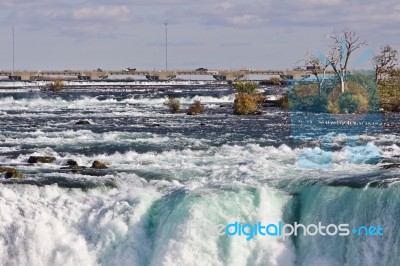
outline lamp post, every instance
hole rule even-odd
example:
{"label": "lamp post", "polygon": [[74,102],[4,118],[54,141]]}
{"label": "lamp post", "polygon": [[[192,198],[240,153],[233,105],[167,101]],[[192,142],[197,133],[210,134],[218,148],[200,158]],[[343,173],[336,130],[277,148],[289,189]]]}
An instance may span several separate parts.
{"label": "lamp post", "polygon": [[165,66],[167,72],[168,69],[168,22],[169,21],[165,22]]}
{"label": "lamp post", "polygon": [[12,24],[12,31],[13,45],[12,49],[13,63],[13,73],[15,70],[15,37],[14,24]]}

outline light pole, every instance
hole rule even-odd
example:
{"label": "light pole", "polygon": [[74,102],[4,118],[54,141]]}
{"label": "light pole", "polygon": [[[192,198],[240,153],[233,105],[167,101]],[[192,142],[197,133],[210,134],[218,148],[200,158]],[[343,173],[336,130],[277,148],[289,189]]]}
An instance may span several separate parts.
{"label": "light pole", "polygon": [[12,24],[12,30],[13,46],[12,50],[13,62],[13,73],[15,70],[15,37],[14,24]]}
{"label": "light pole", "polygon": [[166,21],[165,24],[165,66],[167,72],[168,69],[168,21]]}

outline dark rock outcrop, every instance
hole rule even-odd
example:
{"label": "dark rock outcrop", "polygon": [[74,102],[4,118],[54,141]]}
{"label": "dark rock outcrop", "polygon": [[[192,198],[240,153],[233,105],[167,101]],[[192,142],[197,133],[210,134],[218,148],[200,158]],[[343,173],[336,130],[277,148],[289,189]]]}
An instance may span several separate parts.
{"label": "dark rock outcrop", "polygon": [[15,170],[14,171],[10,171],[5,173],[5,178],[8,179],[12,178],[15,179],[20,179],[24,178],[22,174],[23,173],[18,172],[20,171]]}
{"label": "dark rock outcrop", "polygon": [[386,169],[391,169],[400,168],[400,164],[396,163],[392,164],[383,165],[381,168]]}
{"label": "dark rock outcrop", "polygon": [[78,164],[75,160],[69,159],[68,161],[67,159],[66,165],[71,166],[78,166]]}
{"label": "dark rock outcrop", "polygon": [[87,168],[84,166],[79,166],[77,162],[75,160],[71,159],[69,159],[68,161],[67,159],[66,165],[68,166],[59,168],[62,170],[70,170],[75,171],[85,169]]}
{"label": "dark rock outcrop", "polygon": [[84,166],[75,165],[72,165],[68,166],[59,168],[62,170],[73,170],[73,171],[85,169],[87,168]]}
{"label": "dark rock outcrop", "polygon": [[96,169],[107,169],[108,167],[102,162],[95,160],[93,163],[91,168]]}
{"label": "dark rock outcrop", "polygon": [[19,179],[23,178],[23,177],[22,173],[21,173],[14,168],[8,167],[0,167],[0,173],[5,173],[4,176],[7,179],[13,178],[15,179]]}
{"label": "dark rock outcrop", "polygon": [[45,156],[30,156],[28,160],[28,163],[34,164],[35,163],[51,163],[55,161],[56,159],[55,157]]}
{"label": "dark rock outcrop", "polygon": [[75,125],[91,125],[91,123],[89,121],[85,120],[81,120],[77,122],[76,121]]}
{"label": "dark rock outcrop", "polygon": [[0,167],[0,173],[9,172],[10,171],[14,171],[15,169],[16,168],[6,167]]}

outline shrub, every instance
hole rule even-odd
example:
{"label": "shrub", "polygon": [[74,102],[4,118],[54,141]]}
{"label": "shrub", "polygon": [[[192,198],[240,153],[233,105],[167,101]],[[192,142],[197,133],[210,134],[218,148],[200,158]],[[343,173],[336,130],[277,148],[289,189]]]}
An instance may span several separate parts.
{"label": "shrub", "polygon": [[260,93],[256,93],[259,86],[257,83],[251,82],[242,81],[238,81],[233,86],[237,93],[235,96],[234,107],[234,113],[238,115],[247,115],[255,113],[259,104],[263,102],[266,98],[264,94]]}
{"label": "shrub", "polygon": [[400,84],[388,84],[384,82],[382,82],[384,83],[379,85],[379,95],[380,107],[389,112],[400,112]]}
{"label": "shrub", "polygon": [[200,114],[204,112],[204,106],[201,102],[200,100],[195,100],[190,106],[187,113],[189,115],[196,115]]}
{"label": "shrub", "polygon": [[328,97],[328,111],[333,114],[344,113],[358,113],[356,114],[368,113],[370,109],[370,98],[368,92],[359,84],[351,81],[346,83],[346,89],[345,93],[341,93],[341,88],[338,84],[331,92]]}
{"label": "shrub", "polygon": [[282,97],[277,100],[277,106],[284,109],[288,109],[289,107],[289,97],[287,96],[289,96],[286,92],[286,94],[282,96]]}
{"label": "shrub", "polygon": [[46,91],[57,92],[62,91],[64,88],[64,81],[61,79],[57,79],[55,80],[51,83],[52,84],[47,85],[45,89]]}
{"label": "shrub", "polygon": [[389,77],[381,82],[379,85],[379,97],[380,107],[381,107],[386,111],[396,111],[400,112],[400,70],[398,69],[394,69],[389,73]]}
{"label": "shrub", "polygon": [[354,93],[346,92],[339,96],[338,103],[340,112],[343,113],[352,113],[356,112],[360,105],[360,101],[359,101]]}
{"label": "shrub", "polygon": [[296,86],[295,91],[296,95],[300,97],[318,96],[318,85],[314,83],[309,83],[311,84],[303,84]]}
{"label": "shrub", "polygon": [[287,96],[279,100],[278,103],[281,107],[285,108],[289,108],[293,110],[299,111],[316,112],[326,112],[326,108],[327,102],[325,93],[319,91],[319,86],[314,82],[306,81],[302,81],[295,85],[293,90],[289,92]]}
{"label": "shrub", "polygon": [[240,93],[245,93],[252,94],[256,93],[256,92],[259,87],[259,86],[257,83],[245,81],[237,81],[233,86],[236,91]]}
{"label": "shrub", "polygon": [[175,98],[171,97],[170,97],[166,103],[166,104],[169,108],[172,114],[173,113],[179,113],[180,111],[180,109],[181,105],[179,100]]}
{"label": "shrub", "polygon": [[259,105],[264,101],[265,97],[264,95],[260,94],[239,93],[237,93],[235,97],[234,106],[234,113],[238,115],[247,115],[252,114],[256,112]]}

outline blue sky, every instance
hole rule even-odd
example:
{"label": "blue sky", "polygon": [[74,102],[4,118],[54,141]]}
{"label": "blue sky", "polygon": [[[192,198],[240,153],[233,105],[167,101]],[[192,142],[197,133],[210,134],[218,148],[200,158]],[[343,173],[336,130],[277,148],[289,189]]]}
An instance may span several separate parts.
{"label": "blue sky", "polygon": [[200,1],[178,0],[88,0],[84,1],[70,0],[66,1],[42,0],[0,0],[0,70],[12,69],[12,24],[15,24],[15,61],[17,69],[33,69],[37,70],[54,69],[91,69],[95,68],[114,69],[133,67],[140,69],[163,69],[165,65],[165,51],[164,47],[165,29],[164,22],[168,20],[169,54],[169,68],[180,69],[190,69],[199,67],[233,69],[246,68],[285,69],[294,67],[296,63],[306,52],[313,53],[324,52],[329,44],[328,34],[340,31],[347,26],[357,31],[361,37],[369,43],[368,49],[378,51],[379,47],[387,43],[400,50],[400,2],[396,0],[279,0],[217,1],[206,0]]}

